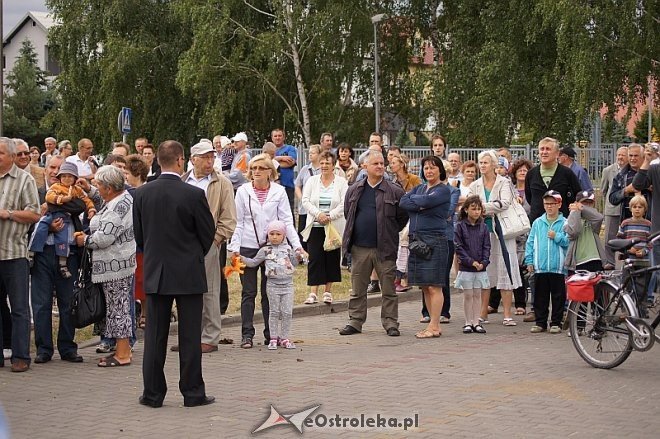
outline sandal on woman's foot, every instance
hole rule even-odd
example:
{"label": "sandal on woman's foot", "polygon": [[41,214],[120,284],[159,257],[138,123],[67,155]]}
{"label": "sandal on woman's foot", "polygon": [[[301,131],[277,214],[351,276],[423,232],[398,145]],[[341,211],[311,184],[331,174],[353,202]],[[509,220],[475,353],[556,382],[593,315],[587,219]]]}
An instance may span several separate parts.
{"label": "sandal on woman's foot", "polygon": [[503,321],[503,325],[506,326],[515,326],[518,324],[511,318],[504,318]]}
{"label": "sandal on woman's foot", "polygon": [[416,334],[415,337],[419,339],[434,338],[440,337],[442,333],[438,332],[435,333],[427,329],[424,329]]}
{"label": "sandal on woman's foot", "polygon": [[314,293],[310,293],[308,297],[303,303],[306,304],[314,304],[318,302],[318,299],[316,294]]}
{"label": "sandal on woman's foot", "polygon": [[333,300],[332,294],[331,293],[326,291],[323,295],[323,302],[326,304],[332,304]]}
{"label": "sandal on woman's foot", "polygon": [[516,309],[515,314],[516,315],[525,315],[525,309],[521,307],[520,307]]}
{"label": "sandal on woman's foot", "polygon": [[71,273],[66,265],[60,265],[59,268],[59,272],[62,277],[66,279],[68,279],[72,277],[72,275]]}
{"label": "sandal on woman's foot", "polygon": [[478,324],[473,327],[473,332],[483,334],[487,333],[484,327]]}
{"label": "sandal on woman's foot", "polygon": [[101,359],[98,364],[98,367],[112,367],[127,366],[131,364],[131,362],[130,361],[126,363],[121,363],[116,357],[112,356]]}
{"label": "sandal on woman's foot", "polygon": [[473,327],[470,325],[465,325],[462,330],[464,334],[468,334],[473,333]]}
{"label": "sandal on woman's foot", "polygon": [[253,342],[251,338],[247,337],[245,338],[243,338],[241,344],[241,348],[245,349],[249,349],[253,347]]}

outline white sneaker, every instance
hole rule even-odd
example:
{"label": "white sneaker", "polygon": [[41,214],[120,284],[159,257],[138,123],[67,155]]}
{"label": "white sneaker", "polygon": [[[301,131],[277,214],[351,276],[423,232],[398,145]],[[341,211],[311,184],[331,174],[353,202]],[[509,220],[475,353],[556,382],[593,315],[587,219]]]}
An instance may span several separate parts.
{"label": "white sneaker", "polygon": [[268,350],[277,350],[278,346],[278,341],[275,339],[271,339],[268,346]]}
{"label": "white sneaker", "polygon": [[284,347],[286,349],[296,349],[295,344],[288,340],[289,339],[285,339],[280,341],[280,346]]}
{"label": "white sneaker", "polygon": [[3,349],[3,353],[4,359],[11,359],[12,355],[12,350],[10,349]]}

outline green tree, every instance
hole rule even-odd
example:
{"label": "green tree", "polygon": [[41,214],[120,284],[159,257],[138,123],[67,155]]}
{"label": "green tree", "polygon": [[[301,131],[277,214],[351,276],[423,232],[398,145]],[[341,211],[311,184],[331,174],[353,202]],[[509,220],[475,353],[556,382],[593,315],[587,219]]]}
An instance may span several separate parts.
{"label": "green tree", "polygon": [[7,74],[7,90],[4,97],[4,130],[6,136],[23,138],[30,144],[40,143],[49,134],[41,128],[41,121],[53,104],[52,94],[49,90],[46,78],[46,72],[39,68],[37,55],[31,42],[26,39],[22,44],[12,71]]}
{"label": "green tree", "polygon": [[[289,138],[315,144],[321,131],[330,131],[340,134],[354,133],[356,124],[363,128],[367,115],[357,107],[369,99],[371,76],[364,67],[364,60],[371,50],[372,29],[368,12],[372,7],[370,0],[310,1],[295,0],[248,2],[241,0],[226,0],[221,3],[181,0],[176,3],[180,19],[193,33],[192,45],[181,59],[177,82],[186,96],[204,96],[200,106],[200,119],[208,130],[230,129],[234,131],[249,129],[258,141],[268,139],[271,129],[277,126],[286,128]],[[366,137],[368,130],[361,134]]]}
{"label": "green tree", "polygon": [[[636,141],[642,143],[646,143],[648,140],[648,119],[649,113],[647,108],[641,115],[635,126],[634,132],[634,136]],[[657,132],[660,133],[660,111],[654,110],[652,117],[652,129],[654,129],[657,137]],[[658,141],[657,138],[653,141]]]}
{"label": "green tree", "polygon": [[47,0],[48,5],[59,25],[52,28],[48,40],[63,70],[56,80],[57,89],[61,97],[61,105],[51,121],[57,126],[58,134],[73,138],[90,137],[101,151],[108,149],[112,141],[120,138],[116,120],[119,110],[124,106],[133,108],[133,132],[136,136],[147,136],[155,143],[172,137],[188,145],[200,137],[197,131],[199,110],[197,100],[183,96],[175,84],[180,55],[190,46],[190,33],[173,14],[173,2],[161,0]]}

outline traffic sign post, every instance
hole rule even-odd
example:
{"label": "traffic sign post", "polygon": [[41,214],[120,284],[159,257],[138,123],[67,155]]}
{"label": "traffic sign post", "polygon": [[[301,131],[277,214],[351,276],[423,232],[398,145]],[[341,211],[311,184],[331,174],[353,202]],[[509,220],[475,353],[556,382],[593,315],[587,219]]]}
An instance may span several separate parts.
{"label": "traffic sign post", "polygon": [[132,110],[127,107],[123,107],[119,113],[118,118],[118,126],[119,130],[122,134],[122,141],[126,144],[126,135],[130,133],[131,131]]}

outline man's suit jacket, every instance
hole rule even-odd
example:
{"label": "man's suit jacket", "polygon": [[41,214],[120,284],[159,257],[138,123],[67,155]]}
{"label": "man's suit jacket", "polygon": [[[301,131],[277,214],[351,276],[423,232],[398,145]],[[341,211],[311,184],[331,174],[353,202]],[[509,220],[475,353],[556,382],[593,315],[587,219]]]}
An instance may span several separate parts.
{"label": "man's suit jacket", "polygon": [[144,249],[144,287],[147,294],[173,295],[202,294],[207,292],[204,258],[213,242],[215,226],[204,191],[183,182],[177,175],[165,174],[153,181],[140,187],[135,191],[133,212],[134,218],[134,229],[137,246]]}
{"label": "man's suit jacket", "polygon": [[620,216],[621,210],[621,205],[613,205],[609,200],[609,195],[613,185],[613,181],[619,170],[617,163],[614,163],[603,169],[601,180],[601,194],[604,200],[604,209],[603,214],[607,216]]}

